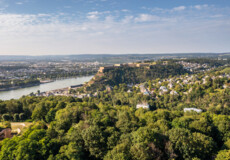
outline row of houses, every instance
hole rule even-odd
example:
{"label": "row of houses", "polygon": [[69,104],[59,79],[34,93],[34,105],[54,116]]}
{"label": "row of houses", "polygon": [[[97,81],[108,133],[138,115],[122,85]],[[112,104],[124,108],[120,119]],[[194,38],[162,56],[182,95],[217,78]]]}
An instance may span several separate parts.
{"label": "row of houses", "polygon": [[[213,79],[220,78],[226,78],[230,79],[230,74],[219,74],[221,75],[211,76],[204,76],[204,77],[200,79],[195,75],[182,76],[166,79],[163,80],[153,84],[153,86],[161,86],[158,88],[159,94],[160,95],[165,95],[163,94],[168,93],[171,95],[179,95],[174,89],[175,86],[178,85],[182,88],[186,85],[198,83],[199,84],[206,84],[208,79],[215,80]],[[144,84],[135,85],[135,86],[140,88],[140,92],[144,95],[151,95],[156,89],[157,88],[153,88],[151,91],[147,88],[146,88]],[[201,109],[191,108],[186,108],[185,107],[184,112],[193,111],[199,113],[203,112],[202,111]],[[145,108],[145,109],[149,107],[149,105],[145,103],[141,103],[136,106],[136,108]],[[230,83],[225,83],[223,86],[224,89],[229,88],[230,88]],[[190,88],[189,88],[187,92],[182,92],[183,94],[187,94],[191,92],[192,91],[192,87]],[[163,84],[163,83],[168,85],[160,85]]]}
{"label": "row of houses", "polygon": [[[144,102],[145,103],[140,103],[136,105],[137,110],[138,109],[141,108],[149,110],[150,109],[150,105],[148,103]],[[204,111],[202,109],[194,108],[184,108],[183,111],[186,112],[192,112],[201,113]]]}
{"label": "row of houses", "polygon": [[126,67],[145,67],[149,68],[151,66],[156,64],[144,63],[126,63],[124,64],[115,64],[111,66],[100,67],[98,72],[103,73],[110,70],[115,68]]}

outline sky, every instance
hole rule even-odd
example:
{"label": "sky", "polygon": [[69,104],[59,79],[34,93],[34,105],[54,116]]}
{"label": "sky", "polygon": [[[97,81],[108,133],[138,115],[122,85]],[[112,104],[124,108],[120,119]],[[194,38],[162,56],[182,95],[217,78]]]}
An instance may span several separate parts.
{"label": "sky", "polygon": [[190,53],[203,52],[211,53],[230,52],[230,0],[0,0],[0,55],[47,55],[88,54],[104,54],[157,53]]}

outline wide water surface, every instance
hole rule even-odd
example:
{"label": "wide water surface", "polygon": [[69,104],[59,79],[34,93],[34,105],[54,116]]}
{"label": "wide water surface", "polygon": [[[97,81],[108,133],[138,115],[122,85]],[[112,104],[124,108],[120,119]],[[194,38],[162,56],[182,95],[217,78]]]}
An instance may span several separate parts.
{"label": "wide water surface", "polygon": [[14,99],[18,99],[24,95],[27,95],[33,92],[36,93],[39,89],[41,93],[42,92],[58,89],[65,88],[74,85],[84,84],[84,83],[89,81],[93,76],[82,76],[84,77],[73,78],[63,79],[57,80],[53,82],[43,84],[36,86],[24,88],[21,88],[16,90],[4,91],[0,92],[0,100],[7,100]]}

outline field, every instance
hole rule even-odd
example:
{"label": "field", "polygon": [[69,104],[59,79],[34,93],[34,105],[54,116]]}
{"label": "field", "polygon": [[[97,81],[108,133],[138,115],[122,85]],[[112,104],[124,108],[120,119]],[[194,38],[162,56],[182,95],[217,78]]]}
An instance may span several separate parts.
{"label": "field", "polygon": [[226,74],[230,73],[230,67],[228,67],[224,69],[220,72],[222,73],[226,73]]}
{"label": "field", "polygon": [[[12,132],[16,132],[19,133],[24,129],[29,127],[32,123],[30,122],[11,122],[11,126]],[[2,127],[4,125],[2,121],[0,124]]]}
{"label": "field", "polygon": [[22,129],[27,128],[33,123],[29,122],[12,122],[11,125],[12,130],[16,130],[18,128],[22,130]]}

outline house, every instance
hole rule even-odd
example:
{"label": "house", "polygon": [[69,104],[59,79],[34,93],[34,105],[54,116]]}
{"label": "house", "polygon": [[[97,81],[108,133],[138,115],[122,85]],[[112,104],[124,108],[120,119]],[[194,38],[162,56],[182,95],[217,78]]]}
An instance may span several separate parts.
{"label": "house", "polygon": [[112,87],[110,86],[106,86],[106,91],[111,92],[112,91]]}
{"label": "house", "polygon": [[78,97],[76,98],[83,98],[87,97],[87,94],[81,94],[76,96]]}
{"label": "house", "polygon": [[97,97],[98,93],[99,92],[96,92],[92,95],[95,97]]}
{"label": "house", "polygon": [[127,87],[131,87],[129,88],[133,87],[133,83],[131,84],[127,84]]}
{"label": "house", "polygon": [[78,95],[75,97],[80,98],[84,98],[84,96],[82,95]]}
{"label": "house", "polygon": [[145,85],[140,85],[140,89],[141,93],[143,93],[145,95],[150,95],[148,91],[144,86]]}
{"label": "house", "polygon": [[224,84],[223,87],[224,89],[229,88],[230,88],[230,84]]}
{"label": "house", "polygon": [[127,63],[128,67],[136,67],[136,64],[134,63],[128,63],[128,65]]}
{"label": "house", "polygon": [[140,87],[139,87],[141,92],[143,93],[148,91],[147,90],[144,86],[145,85],[140,85]]}
{"label": "house", "polygon": [[114,67],[121,67],[123,65],[121,64],[114,64]]}
{"label": "house", "polygon": [[169,83],[168,86],[171,90],[173,88],[173,84],[171,83]]}
{"label": "house", "polygon": [[151,94],[147,91],[142,94],[147,95],[149,96]]}
{"label": "house", "polygon": [[163,61],[163,65],[168,65],[168,61]]}
{"label": "house", "polygon": [[137,66],[135,67],[145,67],[150,65],[147,63],[140,63],[135,65]]}
{"label": "house", "polygon": [[173,90],[169,93],[172,95],[180,95],[175,91]]}
{"label": "house", "polygon": [[149,109],[149,104],[147,103],[139,103],[141,104],[137,104],[136,106],[137,110],[139,108]]}
{"label": "house", "polygon": [[86,96],[90,98],[91,96],[92,98],[92,94],[86,94]]}
{"label": "house", "polygon": [[114,68],[113,66],[108,66],[104,67],[100,67],[99,70],[100,73],[104,73],[104,72]]}
{"label": "house", "polygon": [[184,108],[184,112],[188,112],[195,111],[193,112],[201,113],[203,111],[201,109],[193,108]]}
{"label": "house", "polygon": [[206,84],[206,79],[204,78],[201,80],[203,81],[202,84]]}
{"label": "house", "polygon": [[207,78],[208,80],[209,76],[204,76],[206,77],[202,78],[203,84],[206,84],[207,82]]}
{"label": "house", "polygon": [[185,84],[188,84],[188,80],[183,80],[184,85]]}
{"label": "house", "polygon": [[126,92],[128,93],[132,93],[132,91],[130,89]]}
{"label": "house", "polygon": [[168,92],[168,89],[164,86],[162,86],[158,89],[160,90],[159,94],[162,95],[167,92]]}
{"label": "house", "polygon": [[164,92],[168,92],[168,90],[165,86],[161,86],[160,89],[160,90]]}

